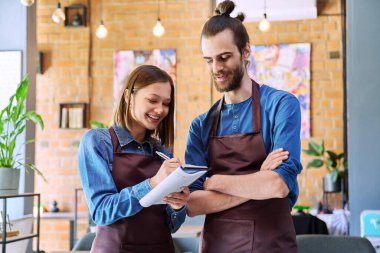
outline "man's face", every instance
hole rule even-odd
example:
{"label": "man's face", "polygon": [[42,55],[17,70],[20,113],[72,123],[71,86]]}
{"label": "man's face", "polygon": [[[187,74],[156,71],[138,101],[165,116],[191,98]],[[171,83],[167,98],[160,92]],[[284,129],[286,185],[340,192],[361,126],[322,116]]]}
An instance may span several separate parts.
{"label": "man's face", "polygon": [[226,92],[234,90],[240,87],[243,76],[245,71],[243,58],[234,42],[232,30],[227,29],[211,37],[202,37],[201,44],[203,56],[210,69],[214,85],[219,92]]}

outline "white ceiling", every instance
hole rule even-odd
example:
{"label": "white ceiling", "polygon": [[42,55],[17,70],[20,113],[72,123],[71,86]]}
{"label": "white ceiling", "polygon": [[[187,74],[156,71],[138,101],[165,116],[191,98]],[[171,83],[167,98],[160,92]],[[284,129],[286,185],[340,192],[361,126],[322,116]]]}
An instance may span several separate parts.
{"label": "white ceiling", "polygon": [[[259,21],[263,17],[264,7],[264,1],[266,1],[266,11],[268,20],[293,20],[312,19],[317,17],[317,11],[316,0],[233,0],[236,5],[234,12],[232,14],[233,18],[239,12],[243,12],[246,16],[245,21],[253,21],[251,22]],[[224,0],[216,0],[216,5],[220,2]]]}

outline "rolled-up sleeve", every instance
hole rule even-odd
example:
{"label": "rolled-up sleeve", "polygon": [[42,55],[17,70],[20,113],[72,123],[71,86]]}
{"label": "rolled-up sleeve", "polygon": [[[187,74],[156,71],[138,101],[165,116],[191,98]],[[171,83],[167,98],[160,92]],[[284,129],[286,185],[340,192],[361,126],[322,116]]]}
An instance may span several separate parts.
{"label": "rolled-up sleeve", "polygon": [[300,150],[301,146],[300,139],[301,115],[299,102],[296,97],[290,95],[284,97],[280,100],[274,113],[273,142],[273,146],[272,150],[279,148],[283,148],[289,152],[289,158],[285,161],[275,170],[283,179],[287,185],[290,191],[290,195],[289,198],[292,206],[294,205],[298,195],[297,175],[302,171],[302,165],[300,161]]}
{"label": "rolled-up sleeve", "polygon": [[[194,119],[190,127],[187,141],[187,145],[185,155],[185,160],[187,164],[190,164],[202,166],[208,166],[206,157],[208,153],[204,149],[205,146],[202,140],[201,135],[201,130],[200,117]],[[192,192],[196,190],[203,190],[203,184],[207,176],[203,176],[197,180],[189,186],[190,191]]]}
{"label": "rolled-up sleeve", "polygon": [[146,180],[132,187],[125,188],[118,192],[111,174],[109,166],[111,158],[108,149],[112,151],[112,147],[105,148],[112,144],[106,141],[106,134],[95,130],[90,130],[82,137],[78,153],[78,159],[79,171],[81,180],[89,211],[94,222],[98,225],[109,225],[123,218],[131,216],[139,212],[143,208],[139,203],[139,199],[143,197],[146,193],[150,191],[150,187],[147,184]]}

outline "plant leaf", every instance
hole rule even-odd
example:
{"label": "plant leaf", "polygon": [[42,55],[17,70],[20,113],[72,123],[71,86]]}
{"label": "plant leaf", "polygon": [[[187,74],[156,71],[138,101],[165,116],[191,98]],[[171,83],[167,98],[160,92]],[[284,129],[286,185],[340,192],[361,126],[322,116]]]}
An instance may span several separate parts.
{"label": "plant leaf", "polygon": [[328,153],[329,157],[333,160],[337,160],[338,159],[338,155],[332,151],[328,150],[326,152]]}
{"label": "plant leaf", "polygon": [[302,151],[307,154],[313,156],[319,156],[319,154],[313,150],[307,150],[303,149]]}
{"label": "plant leaf", "polygon": [[316,153],[317,155],[315,156],[320,156],[324,154],[322,152],[321,154],[322,147],[318,144],[313,141],[313,140],[310,140],[309,145],[309,150],[310,150]]}
{"label": "plant leaf", "polygon": [[44,129],[44,124],[41,116],[35,112],[34,111],[30,111],[26,113],[25,112],[24,116],[27,120],[31,120],[32,121],[36,124],[39,124],[42,130]]}
{"label": "plant leaf", "polygon": [[324,162],[320,159],[315,159],[311,161],[307,164],[307,168],[319,168],[323,166]]}
{"label": "plant leaf", "polygon": [[335,182],[337,181],[338,175],[339,174],[338,171],[339,170],[333,169],[330,173],[332,181]]}
{"label": "plant leaf", "polygon": [[323,155],[325,151],[325,144],[323,139],[321,142],[320,149],[321,150],[319,150],[321,155]]}
{"label": "plant leaf", "polygon": [[16,91],[16,99],[18,103],[19,104],[23,104],[26,98],[28,91],[28,76],[26,75],[23,79],[19,86],[18,87]]}
{"label": "plant leaf", "polygon": [[109,127],[105,124],[101,122],[95,121],[90,121],[90,124],[91,128],[95,129],[100,128],[107,128]]}

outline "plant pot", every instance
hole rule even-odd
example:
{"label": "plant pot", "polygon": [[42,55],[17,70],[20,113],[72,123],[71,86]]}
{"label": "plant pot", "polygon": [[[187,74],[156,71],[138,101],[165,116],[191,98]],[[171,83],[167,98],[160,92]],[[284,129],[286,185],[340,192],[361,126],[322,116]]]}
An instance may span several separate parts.
{"label": "plant pot", "polygon": [[323,188],[324,192],[341,192],[342,186],[341,180],[341,176],[339,174],[335,182],[333,181],[332,176],[330,173],[328,174],[326,174],[323,179]]}
{"label": "plant pot", "polygon": [[20,175],[20,171],[19,169],[1,168],[0,166],[0,195],[5,194],[18,194],[19,184]]}

